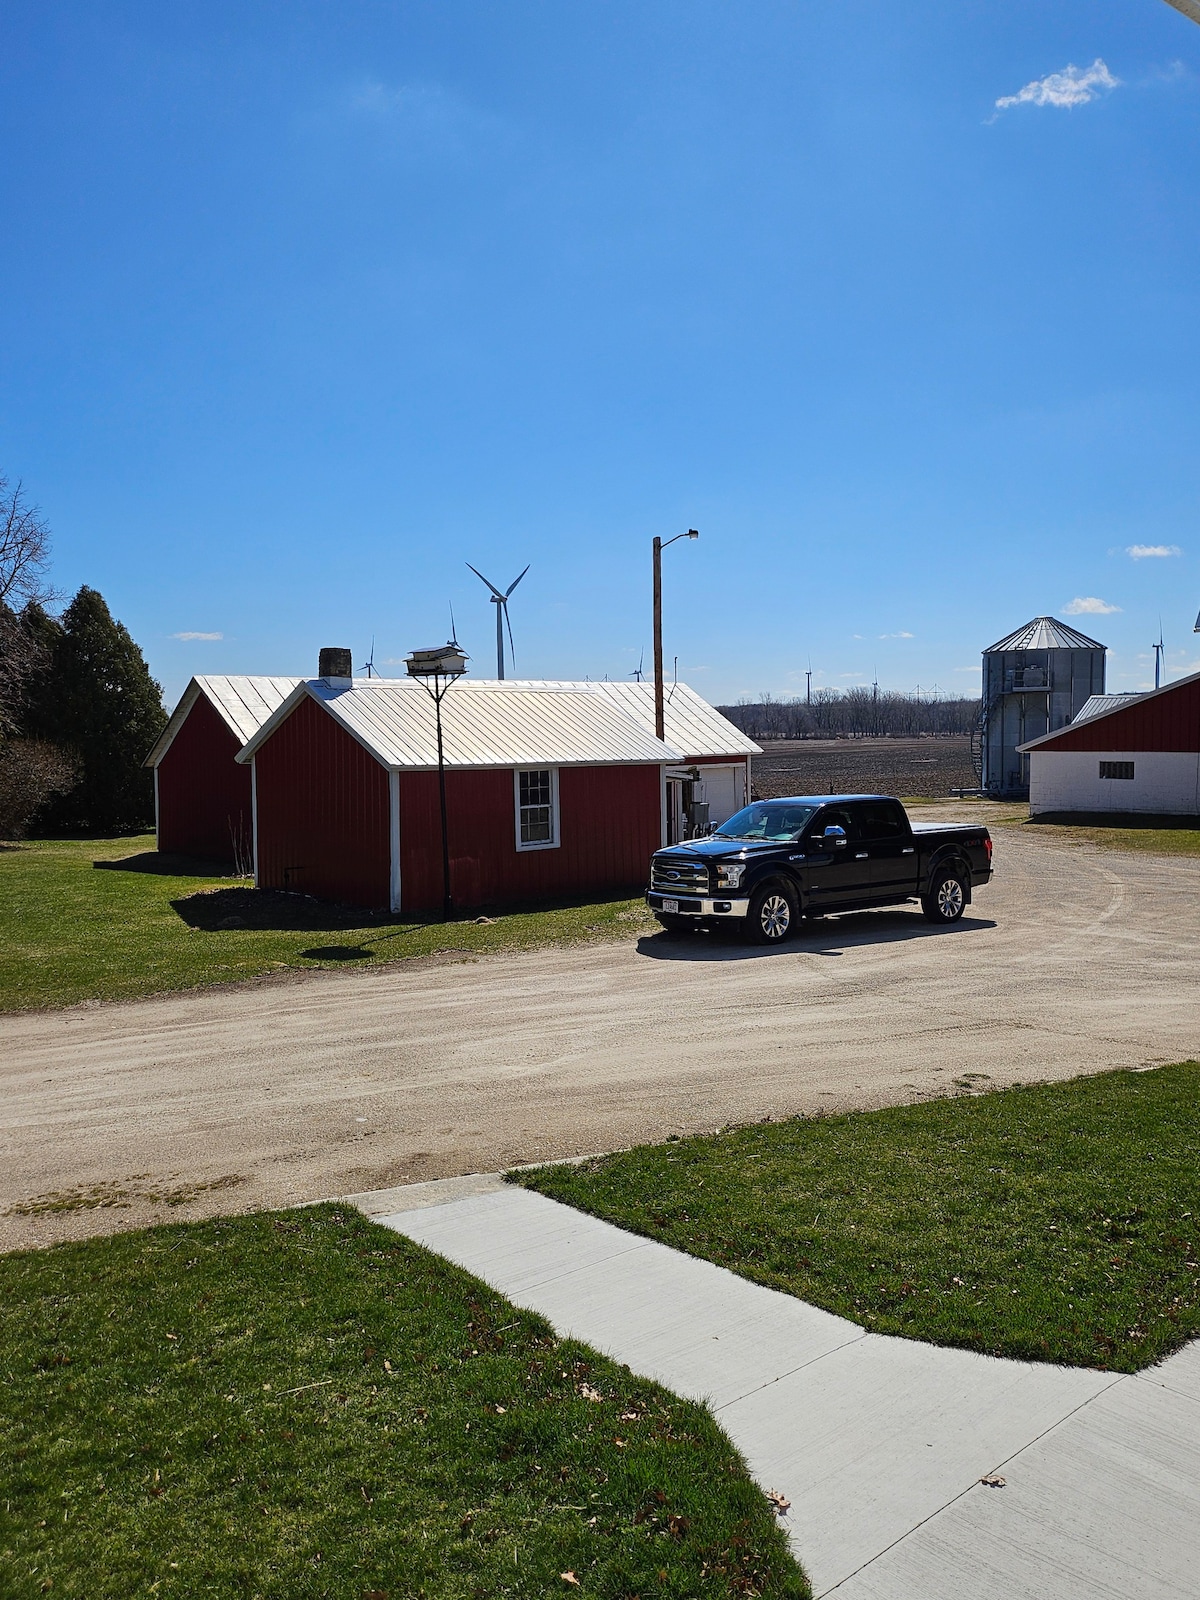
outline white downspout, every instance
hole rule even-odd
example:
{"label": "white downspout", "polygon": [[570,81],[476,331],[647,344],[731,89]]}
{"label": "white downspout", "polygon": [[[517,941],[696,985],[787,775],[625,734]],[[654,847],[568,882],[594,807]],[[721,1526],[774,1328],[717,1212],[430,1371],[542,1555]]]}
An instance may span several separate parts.
{"label": "white downspout", "polygon": [[254,885],[257,890],[259,886],[258,830],[256,757],[252,757],[251,764],[252,794],[252,843],[254,874]]}
{"label": "white downspout", "polygon": [[400,774],[398,770],[389,770],[390,881],[390,911],[397,915],[401,910],[402,890],[400,840]]}
{"label": "white downspout", "polygon": [[660,768],[660,848],[665,848],[667,844],[668,819],[667,814],[667,786],[666,767],[664,763]]}
{"label": "white downspout", "polygon": [[155,846],[156,854],[160,849],[160,807],[159,784],[159,767],[157,762],[153,768],[154,786],[155,828]]}

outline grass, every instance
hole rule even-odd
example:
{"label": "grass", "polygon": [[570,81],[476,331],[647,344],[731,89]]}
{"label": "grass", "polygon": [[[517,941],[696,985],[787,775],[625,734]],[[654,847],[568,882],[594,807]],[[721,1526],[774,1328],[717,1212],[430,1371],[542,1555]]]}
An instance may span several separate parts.
{"label": "grass", "polygon": [[752,1125],[713,1135],[633,1149],[576,1166],[552,1166],[512,1175],[516,1182],[832,1311],[875,1331],[1006,1356],[1133,1372],[1161,1358],[1200,1331],[1200,1064],[1194,1061],[1145,1072],[1111,1074],[864,1113]]}
{"label": "grass", "polygon": [[502,914],[457,922],[403,920],[289,895],[257,894],[245,881],[220,878],[198,864],[155,857],[152,836],[107,840],[52,840],[0,848],[0,1011],[68,1005],[87,1000],[114,1000],[252,977],[275,970],[379,965],[387,961],[454,951],[464,957],[494,951],[622,937],[657,928],[640,900],[621,899]]}
{"label": "grass", "polygon": [[14,1600],[46,1595],[118,1600],[144,1595],[212,1600],[283,1596],[290,1600],[499,1600],[499,1596],[808,1597],[809,1589],[765,1500],[712,1416],[552,1330],[460,1270],[352,1212],[329,1206],[147,1231],[0,1258],[5,1426],[0,1435],[0,1592]]}
{"label": "grass", "polygon": [[1120,821],[1086,821],[1058,822],[1025,818],[1021,825],[1030,832],[1043,835],[1057,842],[1083,842],[1110,849],[1139,853],[1174,856],[1200,857],[1200,828],[1161,823],[1153,821],[1142,824],[1123,817]]}

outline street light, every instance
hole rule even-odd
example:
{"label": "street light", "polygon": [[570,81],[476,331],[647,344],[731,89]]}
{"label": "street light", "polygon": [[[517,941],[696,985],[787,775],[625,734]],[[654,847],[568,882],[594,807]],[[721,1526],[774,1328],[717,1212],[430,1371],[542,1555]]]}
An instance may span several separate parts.
{"label": "street light", "polygon": [[405,661],[408,674],[418,679],[435,702],[443,875],[443,918],[448,921],[453,911],[451,888],[442,725],[440,708],[442,699],[452,684],[465,673],[468,658],[456,641],[450,641],[443,647],[413,650]]}
{"label": "street light", "polygon": [[661,551],[683,537],[693,541],[699,537],[698,530],[688,528],[686,532],[664,542],[656,535],[653,540],[653,620],[655,707],[655,724],[656,736],[661,742],[664,737],[664,699],[661,598]]}

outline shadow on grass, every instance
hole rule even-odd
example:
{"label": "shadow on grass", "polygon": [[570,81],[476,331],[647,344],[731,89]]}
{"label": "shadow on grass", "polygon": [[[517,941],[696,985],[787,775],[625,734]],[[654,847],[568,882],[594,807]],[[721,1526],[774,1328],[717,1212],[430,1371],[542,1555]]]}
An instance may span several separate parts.
{"label": "shadow on grass", "polygon": [[730,961],[768,959],[787,955],[812,954],[836,958],[847,948],[959,936],[994,928],[997,924],[991,919],[970,916],[969,911],[960,921],[947,927],[929,924],[920,913],[901,911],[851,912],[803,921],[798,932],[781,945],[765,945],[748,942],[733,923],[710,931],[697,928],[677,934],[660,933],[639,938],[637,952],[652,959],[668,961]]}
{"label": "shadow on grass", "polygon": [[[309,896],[281,891],[258,890],[247,884],[195,893],[172,900],[171,906],[189,926],[209,932],[241,928],[270,931],[325,932],[358,931],[373,924],[387,925],[393,922],[388,913],[337,903],[325,902]],[[420,925],[407,919],[403,927],[394,925],[398,933]],[[342,951],[358,947],[335,945],[329,949]],[[326,959],[340,959],[336,956],[322,956]]]}
{"label": "shadow on grass", "polygon": [[184,856],[149,851],[123,858],[93,860],[93,869],[174,877],[233,878],[237,876],[229,862],[210,861]]}

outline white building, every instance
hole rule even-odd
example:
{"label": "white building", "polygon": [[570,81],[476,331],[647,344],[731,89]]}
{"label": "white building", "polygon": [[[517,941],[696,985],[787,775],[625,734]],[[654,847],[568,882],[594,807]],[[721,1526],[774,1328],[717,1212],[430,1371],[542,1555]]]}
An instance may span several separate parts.
{"label": "white building", "polygon": [[1200,672],[1145,694],[1093,696],[1072,724],[1019,746],[1030,762],[1030,815],[1050,813],[1132,813],[1166,815],[1200,815],[1200,676]]}

